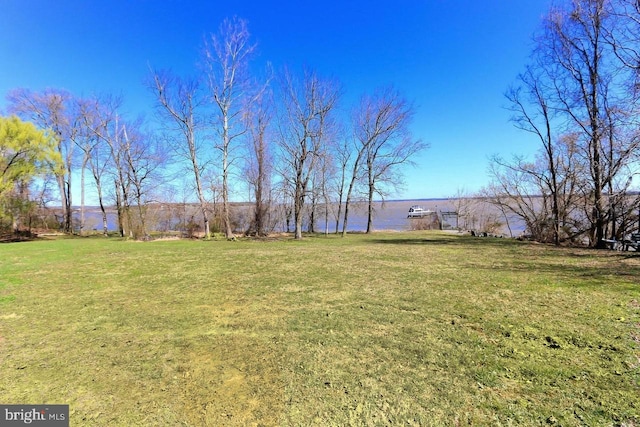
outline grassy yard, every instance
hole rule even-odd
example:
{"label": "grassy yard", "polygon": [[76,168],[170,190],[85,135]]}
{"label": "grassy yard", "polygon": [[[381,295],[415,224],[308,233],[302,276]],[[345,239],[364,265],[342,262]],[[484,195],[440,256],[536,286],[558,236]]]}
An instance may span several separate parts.
{"label": "grassy yard", "polygon": [[552,247],[503,239],[482,239],[427,232],[410,232],[338,237],[309,237],[301,241],[161,241],[142,243],[94,238],[0,244],[0,403],[70,404],[71,426],[151,426],[542,425],[640,426],[640,256],[634,254]]}

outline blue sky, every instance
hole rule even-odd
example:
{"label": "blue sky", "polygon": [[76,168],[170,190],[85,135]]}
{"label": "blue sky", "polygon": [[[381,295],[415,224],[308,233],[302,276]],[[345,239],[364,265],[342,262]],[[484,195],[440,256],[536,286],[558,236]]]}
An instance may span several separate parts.
{"label": "blue sky", "polygon": [[535,140],[510,124],[504,92],[524,68],[531,49],[531,40],[550,4],[548,0],[471,0],[321,1],[268,1],[88,0],[0,0],[0,112],[5,109],[7,91],[19,87],[41,90],[47,87],[64,88],[77,95],[96,93],[123,94],[130,115],[152,114],[153,99],[143,82],[149,71],[149,65],[187,75],[194,72],[205,35],[216,31],[222,19],[236,15],[247,20],[259,52],[254,65],[260,68],[269,60],[277,69],[285,65],[298,70],[304,66],[316,69],[319,75],[339,79],[344,89],[343,105],[345,110],[363,94],[382,86],[394,85],[416,106],[413,134],[431,147],[415,159],[418,167],[406,169],[407,186],[393,198],[427,198],[452,196],[461,190],[471,194],[487,183],[488,157],[493,154],[531,153],[537,148]]}

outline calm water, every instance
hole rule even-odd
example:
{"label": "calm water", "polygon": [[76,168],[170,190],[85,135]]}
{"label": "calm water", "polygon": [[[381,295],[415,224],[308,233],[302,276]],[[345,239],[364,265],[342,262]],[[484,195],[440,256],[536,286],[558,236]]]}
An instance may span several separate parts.
{"label": "calm water", "polygon": [[[407,218],[408,209],[414,205],[436,212],[442,212],[455,211],[462,208],[455,200],[445,199],[430,199],[426,200],[409,200],[381,202],[374,202],[374,208],[373,229],[379,231],[385,230],[398,231],[411,230],[413,220]],[[462,228],[481,230],[482,226],[482,216],[492,211],[495,216],[495,210],[488,203],[474,201],[475,206],[465,208],[472,211],[475,221],[464,221],[461,217],[459,225]],[[367,223],[367,209],[366,204],[357,204],[351,206],[348,227],[349,231],[365,231]],[[98,209],[89,209],[85,214],[87,229],[102,229],[102,218]],[[170,216],[164,221],[174,226],[183,218],[190,218],[193,214],[195,222],[199,220],[196,206],[192,206],[186,214]],[[115,212],[111,210],[108,214],[108,227],[110,231],[117,230],[117,217]],[[316,220],[316,231],[321,232],[325,230],[325,219],[323,213],[319,213]],[[514,235],[521,234],[524,228],[518,221],[511,219],[511,230]],[[329,233],[335,231],[335,218],[330,214],[328,222]],[[278,225],[276,231],[285,231],[286,223],[282,220]],[[504,226],[501,232],[508,235],[508,229]],[[451,219],[450,225],[455,227],[455,220]],[[343,225],[340,223],[340,231]],[[308,228],[305,223],[304,229]]]}
{"label": "calm water", "polygon": [[[442,211],[450,211],[454,210],[453,205],[446,200],[410,200],[406,201],[401,201],[375,202],[374,207],[373,228],[378,231],[387,230],[398,231],[411,230],[411,225],[413,220],[406,217],[411,206],[418,205],[425,209],[431,210],[435,212]],[[365,231],[367,224],[367,204],[360,204],[350,208],[349,221],[348,225],[349,231]],[[335,230],[335,219],[330,226],[330,230]]]}

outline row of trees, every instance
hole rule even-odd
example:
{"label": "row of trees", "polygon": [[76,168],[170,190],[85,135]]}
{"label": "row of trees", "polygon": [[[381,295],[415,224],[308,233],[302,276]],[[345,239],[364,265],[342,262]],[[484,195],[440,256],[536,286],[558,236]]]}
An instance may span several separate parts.
{"label": "row of trees", "polygon": [[[73,215],[75,180],[80,177],[80,232],[84,231],[85,190],[91,187],[102,211],[103,231],[107,234],[107,206],[112,204],[116,206],[120,235],[141,239],[147,238],[149,232],[146,219],[149,203],[169,201],[167,188],[184,186],[194,193],[193,201],[198,204],[205,237],[211,236],[213,215],[228,239],[235,238],[230,203],[232,194],[240,182],[250,188],[254,204],[253,213],[247,233],[262,236],[271,230],[270,213],[277,207],[290,211],[295,225],[295,237],[301,239],[304,215],[310,215],[308,222],[313,228],[319,205],[325,208],[325,218],[330,218],[328,208],[335,205],[336,233],[342,219],[342,234],[347,232],[349,209],[355,198],[369,201],[368,233],[372,229],[373,199],[377,196],[382,198],[401,183],[399,165],[410,162],[412,156],[426,146],[410,134],[413,108],[395,89],[386,88],[363,97],[346,121],[340,113],[341,89],[337,81],[320,77],[309,69],[299,76],[287,70],[255,73],[252,63],[256,50],[245,21],[236,18],[224,20],[218,32],[209,36],[203,46],[201,66],[194,69],[193,77],[177,76],[168,71],[150,69],[148,86],[155,99],[156,121],[132,120],[122,115],[122,99],[110,96],[77,97],[65,91],[52,89],[38,92],[18,88],[8,95],[9,112],[46,130],[52,140],[61,165],[47,179],[41,180],[41,201],[60,200],[62,213],[61,228],[67,233],[77,229]],[[93,185],[87,185],[87,172]]]}
{"label": "row of trees", "polygon": [[483,193],[504,211],[522,218],[535,239],[557,243],[587,239],[591,246],[602,247],[604,238],[620,239],[637,226],[640,197],[632,189],[640,173],[640,3],[634,0],[571,0],[550,10],[536,39],[530,63],[507,94],[516,126],[534,135],[541,145],[538,154],[533,160],[517,156],[510,160],[494,156],[491,169],[493,182]]}
{"label": "row of trees", "polygon": [[123,236],[146,237],[145,206],[154,190],[163,180],[161,168],[167,159],[158,138],[150,132],[145,132],[141,122],[126,121],[119,114],[121,101],[114,98],[78,98],[63,90],[47,90],[37,93],[26,89],[16,89],[8,95],[11,112],[45,130],[54,143],[55,152],[62,166],[37,181],[40,185],[39,200],[42,207],[53,201],[60,204],[60,227],[62,231],[70,233],[75,231],[73,214],[74,202],[73,198],[74,178],[80,175],[80,218],[79,231],[83,233],[84,221],[87,172],[91,174],[103,221],[103,232],[107,234],[107,208],[112,200],[116,207],[120,232]]}

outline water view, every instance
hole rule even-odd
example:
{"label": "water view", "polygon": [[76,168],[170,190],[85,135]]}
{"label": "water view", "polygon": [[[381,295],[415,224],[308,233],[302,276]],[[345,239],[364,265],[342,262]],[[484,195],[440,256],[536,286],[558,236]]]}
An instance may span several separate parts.
{"label": "water view", "polygon": [[[476,199],[461,200],[457,199],[419,199],[415,200],[395,200],[383,202],[374,202],[373,231],[404,231],[426,227],[426,218],[408,218],[408,211],[413,206],[419,206],[427,212],[429,217],[434,216],[441,222],[443,228],[484,231],[491,227],[494,232],[508,236],[516,236],[523,233],[525,228],[521,221],[512,217],[507,220],[489,203]],[[196,205],[163,205],[149,214],[151,223],[156,231],[173,231],[182,229],[184,224],[191,222],[199,224],[202,220]],[[367,226],[367,203],[355,203],[350,209],[348,224],[348,232],[364,232]],[[326,216],[324,207],[318,208],[315,219],[315,232],[336,232],[336,221],[337,205],[330,207]],[[250,220],[252,206],[248,204],[236,204],[234,208],[237,232],[246,229]],[[91,207],[85,211],[85,229],[99,231],[102,227],[102,217],[99,208]],[[290,218],[288,229],[285,214],[276,213],[273,218],[273,232],[286,232],[294,229],[293,218]],[[114,209],[109,209],[107,213],[107,222],[109,231],[117,231],[117,215]],[[302,229],[309,230],[309,216],[306,214]],[[342,231],[342,219],[338,224],[338,229]],[[79,208],[76,217],[79,224]]]}

